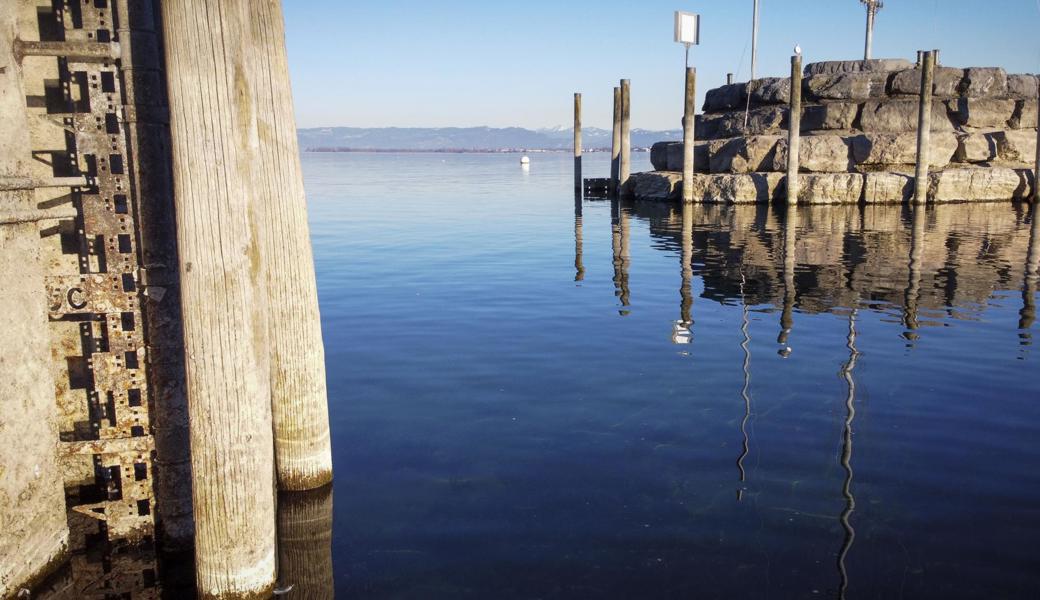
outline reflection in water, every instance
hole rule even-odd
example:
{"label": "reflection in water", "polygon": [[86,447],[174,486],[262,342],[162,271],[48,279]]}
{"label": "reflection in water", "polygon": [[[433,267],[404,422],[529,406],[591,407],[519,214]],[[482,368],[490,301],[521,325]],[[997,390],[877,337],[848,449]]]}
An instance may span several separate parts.
{"label": "reflection in water", "polygon": [[325,600],[334,598],[334,578],[331,547],[333,516],[333,497],[331,484],[319,489],[305,492],[281,492],[278,497],[278,574],[279,588],[287,593],[281,596],[293,600]]}
{"label": "reflection in water", "polygon": [[681,241],[680,259],[681,263],[680,308],[680,319],[673,324],[672,342],[676,344],[689,344],[692,340],[691,328],[692,324],[691,312],[693,300],[692,293],[692,266],[693,244],[692,236],[693,228],[693,204],[684,204],[682,212]]}
{"label": "reflection in water", "polygon": [[793,310],[796,299],[795,274],[796,260],[796,232],[798,227],[799,213],[796,207],[790,206],[786,210],[784,226],[783,271],[783,287],[784,291],[781,318],[781,330],[777,340],[781,347],[777,352],[784,358],[788,357],[793,350],[789,345],[789,338],[793,325]]}
{"label": "reflection in water", "polygon": [[1020,343],[1024,346],[1031,344],[1031,334],[1029,330],[1034,323],[1036,314],[1035,298],[1037,291],[1037,283],[1040,278],[1040,229],[1040,205],[1034,205],[1031,212],[1031,222],[1030,233],[1023,287],[1023,305],[1020,312],[1019,329]]}
{"label": "reflection in water", "polygon": [[842,367],[841,373],[847,385],[846,414],[844,425],[841,457],[840,461],[845,473],[842,491],[846,504],[839,520],[845,533],[837,561],[840,578],[839,597],[844,600],[848,585],[848,578],[845,561],[855,538],[855,531],[851,524],[850,519],[855,507],[855,500],[851,490],[853,472],[851,464],[852,452],[852,426],[856,411],[854,406],[856,389],[853,373],[859,353],[856,347],[856,325],[857,309],[853,309],[849,316],[848,325],[847,347],[849,351],[849,357]]}
{"label": "reflection in water", "polygon": [[922,264],[924,248],[926,209],[922,206],[916,206],[912,210],[911,242],[909,258],[909,275],[905,294],[903,324],[907,330],[903,337],[912,342],[918,339],[917,331],[919,327],[918,314],[921,290]]}
{"label": "reflection in water", "polygon": [[579,282],[584,279],[585,269],[583,263],[583,239],[582,204],[581,193],[579,189],[576,193],[574,207],[574,230],[575,252],[574,264],[575,268],[575,274],[574,281]]}
{"label": "reflection in water", "polygon": [[611,203],[611,216],[615,295],[620,299],[622,307],[618,314],[628,315],[630,311],[626,308],[630,305],[629,284],[629,263],[630,259],[629,246],[629,227],[627,211],[621,207],[620,200],[614,199]]}
{"label": "reflection in water", "polygon": [[741,484],[737,492],[737,500],[742,500],[745,486],[746,474],[743,462],[749,452],[749,438],[747,427],[751,412],[750,381],[750,363],[751,355],[749,346],[751,339],[749,331],[749,306],[744,296],[744,288],[747,283],[742,272],[740,289],[742,312],[742,322],[741,326],[742,338],[741,347],[743,354],[742,370],[743,374],[743,384],[740,392],[744,403],[744,413],[740,426],[742,437],[742,450],[737,460],[737,464]]}

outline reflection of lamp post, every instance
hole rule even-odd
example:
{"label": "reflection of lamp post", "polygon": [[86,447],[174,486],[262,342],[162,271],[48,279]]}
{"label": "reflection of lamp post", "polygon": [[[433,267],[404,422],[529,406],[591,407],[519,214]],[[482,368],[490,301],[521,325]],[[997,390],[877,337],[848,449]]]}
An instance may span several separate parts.
{"label": "reflection of lamp post", "polygon": [[676,344],[690,344],[692,337],[692,333],[690,327],[692,323],[691,313],[692,303],[692,247],[693,204],[684,203],[682,210],[681,251],[680,319],[673,324],[672,342]]}
{"label": "reflection of lamp post", "polygon": [[866,8],[867,14],[864,59],[868,60],[872,58],[872,43],[874,24],[877,11],[883,7],[883,0],[859,0]]}
{"label": "reflection of lamp post", "polygon": [[749,344],[751,339],[749,332],[749,308],[744,294],[745,278],[742,271],[741,276],[740,292],[742,308],[742,323],[741,330],[743,338],[740,345],[745,356],[742,364],[743,376],[743,385],[741,391],[745,411],[740,426],[743,439],[741,453],[738,457],[737,462],[741,485],[738,489],[737,494],[738,501],[742,500],[746,475],[743,462],[749,452],[749,436],[747,430],[747,423],[750,417],[751,411],[750,382],[750,361],[751,357]]}

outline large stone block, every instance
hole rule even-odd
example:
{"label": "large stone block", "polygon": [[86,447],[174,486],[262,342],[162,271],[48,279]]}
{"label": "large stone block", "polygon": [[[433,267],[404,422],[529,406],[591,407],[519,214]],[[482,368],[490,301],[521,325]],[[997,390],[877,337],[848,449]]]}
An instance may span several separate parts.
{"label": "large stone block", "polygon": [[857,173],[813,173],[813,174],[799,174],[800,187],[797,201],[801,204],[857,204],[862,196],[864,183],[864,175]]}
{"label": "large stone block", "polygon": [[1026,74],[1011,74],[1007,76],[1008,96],[1018,99],[1036,99],[1038,94],[1038,79],[1036,75]]}
{"label": "large stone block", "polygon": [[907,69],[913,66],[910,61],[903,59],[870,59],[866,60],[838,61],[829,61],[810,63],[804,67],[804,74],[808,76],[812,75],[869,72],[887,72]]}
{"label": "large stone block", "polygon": [[[866,132],[899,132],[916,131],[919,111],[919,102],[915,100],[904,99],[880,102],[872,101],[864,103],[860,116],[860,128]],[[952,131],[954,127],[948,116],[947,107],[943,101],[938,100],[933,102],[931,114],[932,131]]]}
{"label": "large stone block", "polygon": [[696,139],[714,139],[720,137],[720,130],[725,122],[729,117],[730,113],[714,113],[706,114],[702,113],[695,116],[695,125],[694,130]]}
{"label": "large stone block", "polygon": [[1037,108],[1038,104],[1036,99],[1016,100],[1016,108],[1014,114],[1009,122],[1009,126],[1014,129],[1025,128],[1037,128]]}
{"label": "large stone block", "polygon": [[745,108],[747,101],[747,83],[734,83],[710,89],[706,93],[703,108],[705,112],[732,110],[738,108]]}
{"label": "large stone block", "polygon": [[998,157],[1003,161],[1033,164],[1036,158],[1037,142],[1037,134],[1035,130],[1008,130],[995,133]]}
{"label": "large stone block", "polygon": [[810,100],[864,100],[881,98],[886,95],[887,81],[890,73],[884,72],[855,72],[851,73],[827,74],[810,75],[803,80],[803,94]]}
{"label": "large stone block", "polygon": [[780,137],[776,136],[748,136],[715,143],[711,145],[710,168],[710,173],[743,173],[771,170],[774,159],[775,149]]}
{"label": "large stone block", "polygon": [[960,98],[946,101],[947,110],[955,122],[963,126],[978,128],[1003,128],[1007,127],[1015,112],[1016,104],[1015,100],[1009,99],[979,98]]}
{"label": "large stone block", "polygon": [[650,156],[651,164],[655,170],[667,170],[667,159],[669,147],[678,144],[682,142],[666,141],[654,143],[651,147]]}
{"label": "large stone block", "polygon": [[931,174],[929,197],[934,202],[979,201],[1003,201],[1025,197],[1029,192],[1030,185],[1024,171],[1001,167],[965,167],[945,170]]}
{"label": "large stone block", "polygon": [[[945,67],[937,67],[933,73],[933,95],[937,97],[954,97],[959,95],[965,75],[964,69]],[[921,81],[921,69],[914,68],[898,72],[892,76],[890,84],[890,93],[894,95],[920,95]]]}
{"label": "large stone block", "polygon": [[751,101],[758,104],[788,104],[790,101],[790,78],[763,78],[754,80],[749,84]]}
{"label": "large stone block", "polygon": [[[868,167],[879,167],[893,165],[914,165],[917,160],[917,137],[914,131],[904,133],[871,133],[859,135],[851,138],[852,155],[856,164]],[[959,146],[957,138],[953,133],[936,133],[931,134],[930,153],[930,166],[940,168],[944,167],[950,163]]]}
{"label": "large stone block", "polygon": [[726,118],[722,120],[717,133],[718,137],[731,137],[743,135],[755,135],[776,134],[787,127],[788,107],[778,106],[766,106],[753,109],[747,112],[747,123],[745,127],[745,111],[737,111],[728,113]]}
{"label": "large stone block", "polygon": [[[849,142],[841,136],[835,135],[816,135],[800,137],[799,165],[800,171],[828,173],[850,171],[851,162]],[[786,172],[788,159],[788,143],[787,139],[781,139],[776,148],[773,164],[773,170],[780,172]]]}
{"label": "large stone block", "polygon": [[883,171],[866,173],[864,177],[864,186],[863,193],[865,202],[869,204],[886,203],[900,203],[908,201],[912,198],[914,179],[913,175]]}
{"label": "large stone block", "polygon": [[995,134],[991,132],[975,132],[959,137],[959,147],[955,157],[957,162],[968,162],[972,163],[992,161],[998,159],[998,143]]}
{"label": "large stone block", "polygon": [[709,203],[727,203],[736,204],[765,203],[779,198],[784,176],[778,173],[748,173],[744,174],[716,174],[703,176],[699,175],[694,179],[694,200]]}
{"label": "large stone block", "polygon": [[653,171],[632,174],[629,183],[632,194],[638,199],[655,200],[663,200],[678,199],[681,193],[682,179],[681,173],[666,171]]}
{"label": "large stone block", "polygon": [[825,104],[806,106],[803,110],[801,125],[802,131],[821,130],[839,130],[852,129],[859,112],[860,104],[848,102],[833,102]]}
{"label": "large stone block", "polygon": [[[666,158],[663,166],[658,167],[657,163],[653,163],[655,169],[662,170],[677,171],[681,172],[683,167],[684,153],[684,148],[685,144],[682,142],[673,142],[665,148]],[[706,141],[694,141],[694,168],[695,172],[706,173],[709,168],[709,154],[710,142]]]}
{"label": "large stone block", "polygon": [[972,67],[965,70],[965,77],[962,87],[962,94],[968,97],[1006,97],[1008,93],[1008,84],[1006,72],[1000,67]]}

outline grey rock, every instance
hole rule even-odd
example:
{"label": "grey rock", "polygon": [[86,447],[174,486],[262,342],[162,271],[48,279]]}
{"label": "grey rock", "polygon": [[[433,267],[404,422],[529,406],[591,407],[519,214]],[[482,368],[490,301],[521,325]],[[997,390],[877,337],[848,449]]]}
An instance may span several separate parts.
{"label": "grey rock", "polygon": [[885,97],[889,74],[885,72],[851,72],[853,73],[822,74],[808,76],[803,81],[803,92],[807,99],[814,100],[865,100]]}
{"label": "grey rock", "polygon": [[994,67],[972,67],[965,70],[965,77],[962,87],[962,94],[969,97],[1006,97],[1008,93],[1008,84],[1006,72],[1002,68]]}
{"label": "grey rock", "polygon": [[723,111],[746,107],[747,98],[747,83],[734,83],[711,89],[706,92],[705,101],[703,107],[703,112]]}
{"label": "grey rock", "polygon": [[1024,197],[1030,192],[1030,184],[1025,170],[1018,170],[1002,167],[967,167],[944,170],[930,175],[929,199],[935,202],[974,201],[1004,201]]}
{"label": "grey rock", "polygon": [[749,86],[751,99],[752,103],[763,104],[788,104],[790,101],[790,78],[763,78],[752,81]]}
{"label": "grey rock", "polygon": [[[955,97],[960,95],[962,86],[965,76],[965,69],[946,67],[937,67],[933,73],[933,96],[938,97]],[[892,77],[890,84],[890,93],[894,95],[919,95],[921,84],[921,69],[914,68],[895,73]]]}
{"label": "grey rock", "polygon": [[913,194],[914,177],[908,174],[883,171],[865,173],[863,194],[865,202],[869,204],[888,203],[900,203],[909,201]]}
{"label": "grey rock", "polygon": [[1002,128],[1006,127],[1016,111],[1016,100],[1008,99],[978,98],[960,98],[946,101],[947,108],[954,121],[961,125],[976,128]]}
{"label": "grey rock", "polygon": [[[849,143],[846,138],[836,135],[816,135],[802,137],[800,141],[799,160],[799,171],[828,173],[849,171],[851,164]],[[777,144],[773,164],[773,170],[780,172],[786,172],[788,159],[788,142],[785,138]]]}
{"label": "grey rock", "polygon": [[702,113],[695,116],[695,125],[694,130],[696,139],[714,139],[720,137],[720,130],[730,115],[730,113],[720,113],[704,114]]}
{"label": "grey rock", "polygon": [[998,142],[994,133],[990,132],[976,132],[965,135],[959,137],[959,147],[956,154],[956,161],[973,163],[994,161],[998,158]]}
{"label": "grey rock", "polygon": [[872,59],[868,60],[838,61],[830,61],[810,63],[804,67],[804,74],[807,76],[811,75],[868,72],[888,72],[911,68],[913,64],[909,61],[904,59]]}
{"label": "grey rock", "polygon": [[863,194],[864,176],[859,173],[811,173],[813,174],[799,174],[800,187],[797,201],[801,204],[851,204],[858,203]]}
{"label": "grey rock", "polygon": [[[919,102],[914,100],[906,99],[881,102],[873,101],[864,103],[860,117],[860,128],[866,132],[897,132],[916,131],[919,111]],[[932,131],[953,131],[953,125],[948,117],[946,104],[939,100],[935,100],[931,111],[932,125]]]}
{"label": "grey rock", "polygon": [[1037,128],[1037,99],[1017,100],[1014,114],[1009,122],[1009,126],[1014,129],[1027,128]]}
{"label": "grey rock", "polygon": [[1033,164],[1036,158],[1037,142],[1037,135],[1035,131],[1027,130],[1008,130],[995,133],[998,157],[1003,161]]}
{"label": "grey rock", "polygon": [[[856,164],[871,167],[877,167],[897,165],[916,165],[917,153],[917,137],[915,131],[905,133],[867,133],[851,138],[852,157]],[[930,154],[930,166],[941,169],[950,163],[959,146],[957,137],[951,132],[936,132],[931,135]]]}
{"label": "grey rock", "polygon": [[726,113],[726,117],[720,121],[718,129],[716,133],[717,137],[731,137],[745,135],[752,135],[775,134],[786,128],[789,108],[782,106],[765,106],[750,110],[747,114],[747,125],[745,129],[745,111]]}
{"label": "grey rock", "polygon": [[745,174],[719,174],[704,176],[697,176],[694,180],[694,200],[707,203],[725,203],[736,204],[765,203],[779,198],[784,176],[778,173],[747,173]]}
{"label": "grey rock", "polygon": [[860,105],[856,103],[842,102],[806,106],[803,111],[801,125],[802,131],[821,130],[837,130],[852,129],[859,112]]}
{"label": "grey rock", "polygon": [[[695,172],[704,173],[708,172],[709,166],[709,152],[710,142],[706,141],[694,141],[694,168]],[[665,170],[681,172],[683,167],[683,156],[685,144],[682,142],[676,142],[667,148],[667,158]]]}
{"label": "grey rock", "polygon": [[748,136],[725,141],[717,141],[711,145],[710,168],[710,173],[745,173],[759,171],[769,171],[772,167],[776,146],[779,140],[779,136]]}
{"label": "grey rock", "polygon": [[1012,74],[1007,75],[1008,95],[1017,99],[1036,99],[1038,94],[1038,79],[1036,75],[1026,74]]}
{"label": "grey rock", "polygon": [[677,144],[681,145],[682,142],[666,141],[654,143],[651,147],[650,154],[651,164],[656,171],[667,170],[667,159],[669,147]]}
{"label": "grey rock", "polygon": [[681,173],[666,171],[653,171],[651,172],[635,173],[631,175],[629,183],[632,194],[638,199],[655,200],[671,200],[678,199],[681,192],[682,180]]}

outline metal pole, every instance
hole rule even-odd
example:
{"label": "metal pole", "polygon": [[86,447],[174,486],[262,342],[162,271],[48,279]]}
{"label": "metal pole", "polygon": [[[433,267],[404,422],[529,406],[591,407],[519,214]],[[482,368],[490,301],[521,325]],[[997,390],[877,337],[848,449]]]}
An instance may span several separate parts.
{"label": "metal pole", "polygon": [[918,204],[924,204],[927,199],[929,170],[932,91],[934,68],[934,51],[925,51],[923,55],[918,126],[917,151],[917,161],[915,179],[915,187],[914,202]]}
{"label": "metal pole", "polygon": [[799,169],[800,134],[802,72],[802,58],[799,53],[791,57],[791,81],[788,150],[787,179],[787,201],[789,205],[797,204],[800,185],[798,173]]}
{"label": "metal pole", "polygon": [[574,186],[575,194],[580,196],[582,192],[582,149],[581,126],[581,93],[574,93],[574,128],[573,132],[574,146]]}
{"label": "metal pole", "polygon": [[613,98],[614,102],[611,155],[611,167],[609,189],[609,193],[613,198],[617,195],[620,170],[621,123],[621,111],[622,103],[620,87],[613,87]]}
{"label": "metal pole", "polygon": [[871,3],[867,3],[867,17],[865,42],[864,59],[867,60],[871,59],[872,55],[872,41],[876,7]]}
{"label": "metal pole", "polygon": [[752,41],[751,66],[751,75],[750,80],[754,80],[755,78],[757,66],[757,42],[759,27],[759,0],[754,0],[753,20]]}
{"label": "metal pole", "polygon": [[695,87],[696,69],[689,66],[686,70],[685,87],[685,98],[683,124],[683,169],[682,200],[687,203],[693,201],[694,152],[695,94]]}
{"label": "metal pole", "polygon": [[627,185],[631,170],[630,101],[630,80],[626,79],[620,80],[621,88],[621,144],[619,162],[619,193],[625,193],[625,186]]}

